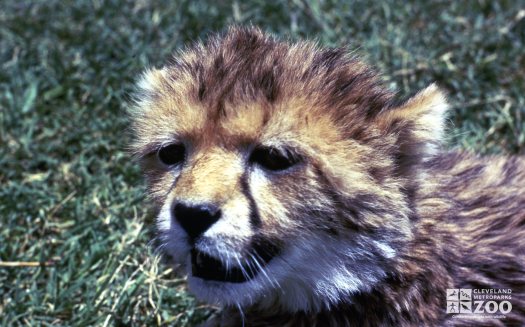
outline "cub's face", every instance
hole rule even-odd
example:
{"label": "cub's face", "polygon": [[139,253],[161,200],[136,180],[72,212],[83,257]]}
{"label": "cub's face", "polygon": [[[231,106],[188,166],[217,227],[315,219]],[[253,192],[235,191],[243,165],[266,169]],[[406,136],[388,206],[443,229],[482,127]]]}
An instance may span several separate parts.
{"label": "cub's face", "polygon": [[188,277],[189,287],[199,298],[228,305],[279,305],[290,310],[317,310],[347,298],[356,292],[369,290],[388,273],[389,268],[403,246],[410,238],[411,192],[417,175],[412,168],[424,161],[439,130],[426,124],[440,109],[441,94],[432,86],[398,109],[393,107],[391,94],[379,87],[374,75],[362,64],[339,49],[320,50],[307,43],[292,46],[275,40],[256,29],[232,29],[223,36],[213,38],[205,45],[197,45],[180,54],[173,62],[160,69],[147,71],[142,78],[132,114],[135,136],[133,148],[142,163],[148,182],[151,198],[158,208],[157,229],[161,249],[174,263],[182,266]]}

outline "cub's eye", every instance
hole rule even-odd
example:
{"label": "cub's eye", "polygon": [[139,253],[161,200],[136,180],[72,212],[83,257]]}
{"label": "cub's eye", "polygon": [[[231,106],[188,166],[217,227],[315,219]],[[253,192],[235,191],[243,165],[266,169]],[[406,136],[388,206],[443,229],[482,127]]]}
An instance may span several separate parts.
{"label": "cub's eye", "polygon": [[277,171],[284,170],[296,164],[299,160],[290,153],[283,153],[275,148],[265,147],[255,148],[250,157],[250,161],[259,165],[268,170]]}
{"label": "cub's eye", "polygon": [[185,158],[185,146],[179,143],[175,143],[163,146],[158,150],[157,155],[160,161],[164,164],[169,166],[181,163]]}

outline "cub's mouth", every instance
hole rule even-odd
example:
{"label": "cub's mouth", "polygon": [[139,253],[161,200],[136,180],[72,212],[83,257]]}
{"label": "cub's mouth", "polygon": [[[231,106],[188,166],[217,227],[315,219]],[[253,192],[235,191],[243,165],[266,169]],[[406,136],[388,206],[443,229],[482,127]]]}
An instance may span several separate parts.
{"label": "cub's mouth", "polygon": [[193,248],[191,251],[191,261],[192,275],[205,280],[235,283],[242,283],[252,279],[276,256],[280,253],[280,248],[268,242],[259,242],[254,244],[243,260],[239,260],[239,265],[235,266],[229,265],[228,267],[220,260],[208,254]]}
{"label": "cub's mouth", "polygon": [[252,267],[245,264],[241,267],[229,267],[228,270],[221,261],[205,253],[194,249],[191,253],[192,275],[206,280],[236,283],[241,283],[251,279],[259,272],[254,270]]}

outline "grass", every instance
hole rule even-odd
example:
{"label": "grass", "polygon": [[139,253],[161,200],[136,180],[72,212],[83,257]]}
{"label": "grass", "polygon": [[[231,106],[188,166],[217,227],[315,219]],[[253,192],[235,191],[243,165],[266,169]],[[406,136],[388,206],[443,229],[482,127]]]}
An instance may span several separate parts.
{"label": "grass", "polygon": [[[129,141],[125,105],[136,75],[146,66],[159,65],[176,49],[189,42],[233,23],[254,23],[269,31],[294,38],[313,38],[325,45],[350,44],[383,72],[386,83],[406,97],[434,80],[447,90],[450,99],[451,145],[484,153],[524,153],[525,147],[525,3],[521,1],[336,1],[202,1],[109,1],[28,1],[2,0],[0,7],[0,264],[0,323],[5,326],[90,325],[148,326],[153,325],[191,326],[206,318],[213,309],[199,303],[186,292],[184,280],[174,275],[152,255],[148,245],[150,228],[154,214],[145,204],[144,189],[139,170],[124,151]],[[6,267],[6,261],[18,263],[16,267]]]}

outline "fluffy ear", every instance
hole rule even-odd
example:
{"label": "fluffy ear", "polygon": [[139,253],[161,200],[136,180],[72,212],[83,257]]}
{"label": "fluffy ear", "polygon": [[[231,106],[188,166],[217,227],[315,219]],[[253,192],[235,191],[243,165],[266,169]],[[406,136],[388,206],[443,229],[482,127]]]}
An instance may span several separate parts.
{"label": "fluffy ear", "polygon": [[398,166],[403,170],[410,169],[413,165],[424,161],[435,154],[442,140],[445,126],[446,113],[448,106],[445,95],[435,84],[432,84],[400,106],[383,112],[376,118],[380,129],[386,134],[396,137]]}

